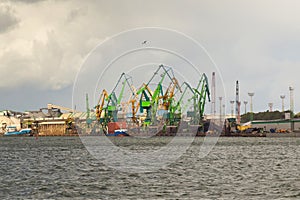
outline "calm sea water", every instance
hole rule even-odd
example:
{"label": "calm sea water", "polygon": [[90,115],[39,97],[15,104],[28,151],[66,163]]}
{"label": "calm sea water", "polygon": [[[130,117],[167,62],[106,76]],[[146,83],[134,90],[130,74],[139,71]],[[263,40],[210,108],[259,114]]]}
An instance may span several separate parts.
{"label": "calm sea water", "polygon": [[[264,199],[300,199],[300,138],[220,138],[213,150],[204,158],[198,158],[199,145],[203,142],[203,138],[196,138],[186,153],[175,162],[158,171],[143,173],[126,173],[115,170],[105,165],[100,161],[93,158],[85,148],[79,137],[41,137],[37,139],[30,137],[0,137],[1,162],[0,169],[0,199],[142,199]],[[168,142],[169,138],[154,138],[145,140],[145,144],[129,138],[114,138],[115,142],[126,147],[155,148]]]}

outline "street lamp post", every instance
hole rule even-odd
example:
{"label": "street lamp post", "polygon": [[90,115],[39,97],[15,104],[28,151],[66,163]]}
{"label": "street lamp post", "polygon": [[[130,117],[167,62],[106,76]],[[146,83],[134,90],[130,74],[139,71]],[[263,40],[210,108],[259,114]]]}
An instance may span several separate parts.
{"label": "street lamp post", "polygon": [[248,94],[250,97],[250,121],[253,121],[253,101],[252,101],[254,94],[254,92],[249,92]]}
{"label": "street lamp post", "polygon": [[245,115],[247,113],[247,109],[246,104],[247,106],[248,101],[244,101],[245,109]]}
{"label": "street lamp post", "polygon": [[269,108],[269,112],[273,112],[273,103],[268,103]]}
{"label": "street lamp post", "polygon": [[233,100],[230,101],[231,105],[231,117],[233,117],[234,109],[234,105],[235,101]]}
{"label": "street lamp post", "polygon": [[294,89],[291,85],[289,88],[290,94],[290,113],[292,114],[290,114],[291,130],[294,131],[294,124],[293,120],[294,114]]}
{"label": "street lamp post", "polygon": [[291,85],[289,88],[290,94],[290,106],[291,118],[293,118],[294,106],[294,99],[293,95],[294,91],[293,93],[294,89]]}
{"label": "street lamp post", "polygon": [[284,103],[285,95],[280,95],[280,97],[282,100],[282,111],[284,114]]}

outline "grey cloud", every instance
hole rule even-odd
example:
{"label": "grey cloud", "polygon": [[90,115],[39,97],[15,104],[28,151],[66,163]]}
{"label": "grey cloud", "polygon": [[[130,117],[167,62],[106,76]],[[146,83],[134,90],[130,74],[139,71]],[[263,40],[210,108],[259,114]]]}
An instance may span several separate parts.
{"label": "grey cloud", "polygon": [[[86,55],[99,43],[117,33],[134,28],[147,26],[164,27],[180,31],[192,37],[205,47],[219,67],[224,80],[227,91],[228,101],[235,98],[234,84],[236,80],[240,80],[241,92],[241,100],[248,100],[247,92],[251,90],[256,92],[254,109],[261,110],[267,107],[267,103],[273,99],[280,100],[277,94],[284,93],[288,96],[288,86],[292,85],[296,87],[299,83],[298,73],[299,59],[296,53],[299,49],[300,21],[299,8],[300,2],[292,1],[252,1],[246,2],[237,0],[215,1],[161,1],[118,1],[114,0],[106,1],[58,1],[52,0],[40,2],[35,0],[26,1],[16,0],[10,1],[21,20],[26,24],[15,31],[6,32],[18,24],[15,13],[11,9],[3,18],[0,11],[0,24],[9,22],[13,26],[1,25],[7,29],[0,36],[6,43],[0,45],[0,65],[2,72],[0,76],[4,80],[8,80],[8,73],[14,73],[18,84],[14,83],[16,88],[25,83],[32,82],[33,87],[44,89],[46,94],[50,91],[57,91],[71,86],[75,76]],[[128,44],[140,44],[140,38],[133,38]],[[10,83],[1,82],[2,87],[12,87]],[[299,91],[295,87],[295,98],[300,99]],[[199,56],[191,51],[190,56]],[[90,88],[90,84],[82,87]],[[131,65],[130,61],[124,64]],[[12,24],[14,18],[17,22]],[[221,83],[219,78],[217,84]]]}
{"label": "grey cloud", "polygon": [[15,15],[11,7],[7,5],[2,5],[2,7],[0,3],[0,33],[3,33],[10,30],[15,27],[16,27],[19,22],[19,20]]}
{"label": "grey cloud", "polygon": [[72,22],[81,16],[83,16],[87,14],[87,8],[81,7],[82,8],[77,8],[70,11],[67,17],[66,22],[70,23],[71,22]]}
{"label": "grey cloud", "polygon": [[[17,88],[25,84],[37,89],[48,90],[59,90],[71,85],[76,72],[71,64],[78,62],[79,57],[73,54],[69,56],[67,52],[64,52],[63,48],[59,42],[58,38],[55,32],[53,31],[47,34],[47,42],[33,41],[30,54],[25,55],[15,50],[5,51],[0,57],[1,62],[0,67],[3,71],[0,75],[1,80],[0,88]],[[12,76],[14,77],[14,81],[10,81]]]}

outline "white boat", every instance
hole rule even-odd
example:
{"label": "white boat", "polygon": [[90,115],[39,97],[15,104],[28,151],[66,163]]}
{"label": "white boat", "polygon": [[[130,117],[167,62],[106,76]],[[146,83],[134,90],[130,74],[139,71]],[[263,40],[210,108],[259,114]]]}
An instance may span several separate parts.
{"label": "white boat", "polygon": [[28,128],[22,129],[19,131],[18,132],[16,126],[9,126],[5,129],[7,130],[4,134],[4,136],[10,136],[25,135],[30,135],[32,131],[32,129]]}

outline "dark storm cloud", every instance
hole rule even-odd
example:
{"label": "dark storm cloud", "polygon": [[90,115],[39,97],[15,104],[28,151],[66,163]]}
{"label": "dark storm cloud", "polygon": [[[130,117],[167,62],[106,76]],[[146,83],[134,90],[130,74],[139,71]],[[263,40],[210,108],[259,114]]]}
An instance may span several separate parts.
{"label": "dark storm cloud", "polygon": [[[235,81],[240,80],[240,100],[249,100],[247,93],[251,91],[255,92],[254,101],[254,110],[262,110],[267,108],[267,103],[272,101],[275,108],[280,108],[281,100],[278,95],[283,94],[288,95],[288,85],[299,86],[300,60],[296,55],[300,48],[299,36],[300,32],[300,1],[288,0],[254,0],[250,1],[228,0],[223,1],[213,0],[208,1],[203,0],[179,1],[170,0],[162,1],[143,1],[137,0],[127,1],[111,0],[107,1],[55,0],[0,0],[0,93],[2,89],[17,90],[26,83],[36,90],[43,90],[45,95],[63,90],[72,86],[75,76],[88,53],[101,42],[120,32],[140,27],[161,27],[175,30],[187,34],[203,45],[217,64],[222,75],[228,98],[226,105],[230,100],[235,98]],[[132,38],[127,44],[141,44],[141,40],[147,40],[147,38]],[[300,99],[299,88],[295,88],[295,99]],[[1,101],[4,107],[10,104],[9,98],[5,101]],[[195,52],[189,52],[189,56],[199,57]],[[299,105],[295,102],[295,110],[300,110]],[[217,78],[217,84],[221,84],[221,80]],[[129,61],[123,64],[132,65]],[[10,80],[13,73],[14,81]],[[148,45],[154,44],[151,40]],[[105,54],[100,56],[105,58]]]}
{"label": "dark storm cloud", "polygon": [[12,8],[10,6],[6,5],[1,6],[0,4],[0,33],[3,33],[12,29],[17,26],[17,25],[19,22],[19,20],[15,15]]}

